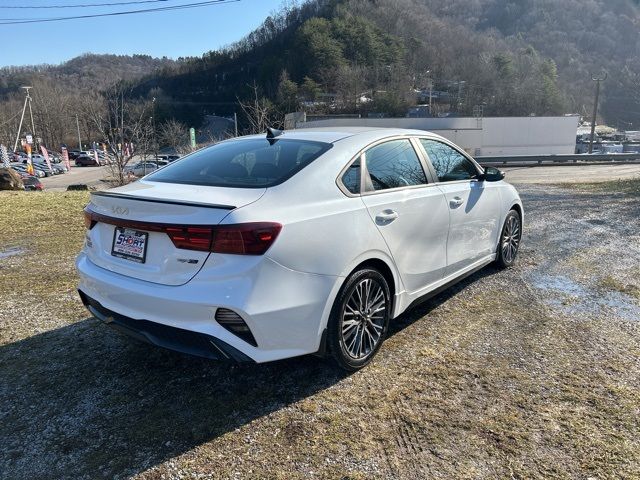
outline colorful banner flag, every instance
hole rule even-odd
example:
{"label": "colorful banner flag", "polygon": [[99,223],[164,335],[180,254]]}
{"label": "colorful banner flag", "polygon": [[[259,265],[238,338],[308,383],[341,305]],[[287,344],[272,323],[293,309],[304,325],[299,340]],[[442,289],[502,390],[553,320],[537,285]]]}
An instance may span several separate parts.
{"label": "colorful banner flag", "polygon": [[10,163],[7,149],[5,145],[0,145],[0,154],[2,158],[2,161],[6,168],[10,168]]}
{"label": "colorful banner flag", "polygon": [[53,173],[53,171],[50,160],[49,155],[47,149],[43,146],[41,144],[40,148],[50,172]]}
{"label": "colorful banner flag", "polygon": [[[94,148],[94,157],[97,165],[99,166],[100,165],[99,156],[98,158],[98,153],[97,149]],[[95,147],[95,143],[94,141],[94,145]]]}
{"label": "colorful banner flag", "polygon": [[63,160],[68,171],[70,172],[71,168],[68,152],[67,148],[64,146],[62,146],[61,149]]}
{"label": "colorful banner flag", "polygon": [[35,172],[33,167],[32,160],[32,156],[31,145],[27,143],[26,145],[25,143],[25,149],[28,157],[27,158],[27,173],[30,175],[34,175]]}

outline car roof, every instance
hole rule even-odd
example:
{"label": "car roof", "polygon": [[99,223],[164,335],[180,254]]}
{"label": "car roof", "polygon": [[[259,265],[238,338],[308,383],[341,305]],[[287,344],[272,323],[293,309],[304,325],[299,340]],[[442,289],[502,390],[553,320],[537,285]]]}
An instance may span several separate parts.
{"label": "car roof", "polygon": [[[347,138],[355,139],[360,138],[364,141],[368,142],[392,136],[413,135],[424,136],[426,135],[437,138],[443,138],[438,135],[428,131],[422,130],[394,128],[368,127],[319,127],[317,128],[304,128],[292,130],[286,130],[283,135],[276,138],[316,141],[328,143],[334,143]],[[264,138],[266,134],[259,134],[241,138]]]}

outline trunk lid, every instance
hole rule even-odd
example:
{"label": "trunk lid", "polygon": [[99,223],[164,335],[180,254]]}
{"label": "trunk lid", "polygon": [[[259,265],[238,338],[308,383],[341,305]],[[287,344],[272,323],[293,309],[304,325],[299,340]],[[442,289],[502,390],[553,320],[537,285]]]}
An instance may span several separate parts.
{"label": "trunk lid", "polygon": [[[218,224],[233,210],[257,201],[267,189],[247,189],[200,186],[139,181],[129,185],[104,192],[93,193],[87,209],[95,213],[95,224],[87,233],[86,254],[93,263],[110,271],[133,278],[165,285],[182,285],[191,280],[203,266],[210,253],[177,247],[167,233],[161,230],[163,226],[213,226]],[[133,250],[125,244],[136,244]]]}

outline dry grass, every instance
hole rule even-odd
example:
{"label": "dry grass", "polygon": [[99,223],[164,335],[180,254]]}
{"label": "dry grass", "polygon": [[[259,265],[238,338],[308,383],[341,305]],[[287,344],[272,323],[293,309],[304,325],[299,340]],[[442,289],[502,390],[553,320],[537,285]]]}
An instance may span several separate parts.
{"label": "dry grass", "polygon": [[601,281],[601,286],[606,289],[615,291],[631,295],[637,298],[640,298],[640,289],[635,285],[628,283],[623,282],[616,278],[610,275],[606,275]]}
{"label": "dry grass", "polygon": [[[26,337],[41,330],[54,327],[62,322],[66,323],[81,319],[86,315],[77,300],[74,259],[82,245],[84,233],[82,210],[90,198],[88,192],[0,192],[0,252],[14,248],[24,249],[24,254],[9,257],[0,261],[0,299],[10,305],[0,314],[1,319],[10,312],[13,318],[8,319],[0,327],[0,344]],[[43,312],[33,312],[34,308],[42,308],[43,304],[54,319],[41,319]]]}
{"label": "dry grass", "polygon": [[636,197],[640,196],[640,178],[635,178],[631,179],[621,180],[587,183],[573,183],[560,185],[565,188],[571,188],[582,191],[598,193],[617,193],[632,197]]}
{"label": "dry grass", "polygon": [[[233,367],[195,359],[126,341],[87,316],[75,295],[73,259],[83,240],[82,208],[87,200],[87,193],[34,194],[1,193],[0,248],[23,246],[28,253],[0,260],[0,478],[123,478],[134,476],[144,479],[203,478],[347,479],[610,478],[637,478],[640,467],[640,395],[640,332],[637,324],[614,315],[585,315],[555,308],[551,301],[561,294],[532,288],[529,276],[553,250],[535,243],[544,234],[536,231],[526,238],[519,267],[504,272],[488,268],[397,320],[376,362],[357,374],[347,376],[328,363],[309,357],[266,365]],[[596,288],[623,292],[627,285],[613,270]],[[586,244],[571,269],[594,269],[594,258]],[[529,219],[545,214],[530,210]]]}

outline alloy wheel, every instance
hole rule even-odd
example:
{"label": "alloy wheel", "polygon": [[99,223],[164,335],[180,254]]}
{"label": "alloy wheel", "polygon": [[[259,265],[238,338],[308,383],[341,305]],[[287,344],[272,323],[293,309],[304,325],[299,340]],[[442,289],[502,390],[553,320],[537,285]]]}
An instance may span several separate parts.
{"label": "alloy wheel", "polygon": [[381,339],[384,328],[387,306],[387,300],[383,288],[375,279],[365,278],[356,285],[344,306],[342,315],[341,330],[342,341],[345,349],[349,356],[357,360],[365,358],[375,350]]}
{"label": "alloy wheel", "polygon": [[508,218],[504,228],[501,247],[504,260],[508,263],[510,263],[514,260],[518,250],[521,232],[519,220],[516,215],[513,215]]}

